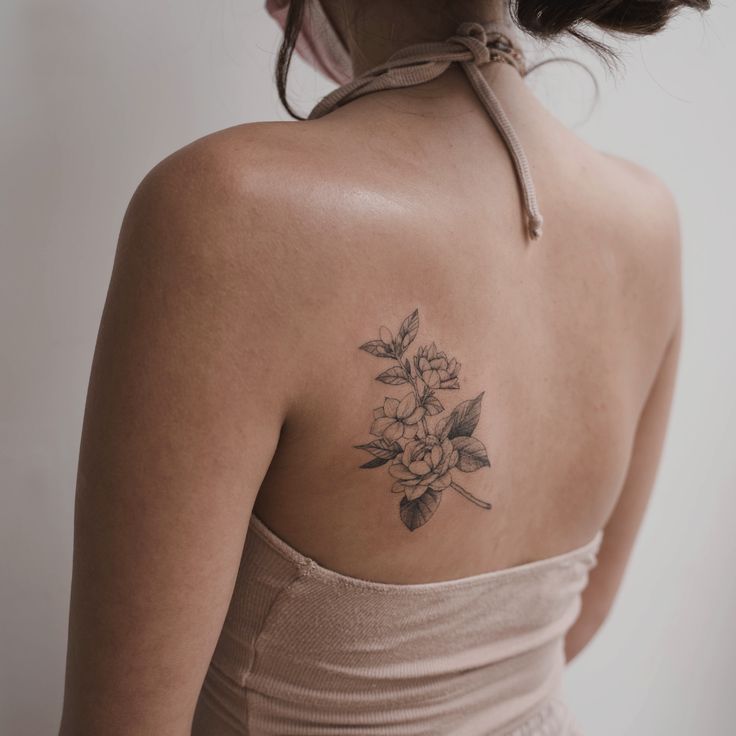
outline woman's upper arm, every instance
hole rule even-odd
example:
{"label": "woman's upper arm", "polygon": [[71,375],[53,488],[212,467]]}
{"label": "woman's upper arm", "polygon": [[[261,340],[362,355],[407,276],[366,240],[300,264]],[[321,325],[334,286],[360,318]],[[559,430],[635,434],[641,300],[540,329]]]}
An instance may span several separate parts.
{"label": "woman's upper arm", "polygon": [[75,507],[73,568],[62,736],[188,735],[196,701],[230,601],[254,498],[275,450],[286,410],[290,378],[281,332],[289,307],[266,286],[267,255],[274,247],[260,203],[251,207],[246,184],[230,176],[207,155],[184,153],[157,166],[138,187],[124,218],[93,360],[80,447]]}
{"label": "woman's upper arm", "polygon": [[654,299],[660,298],[669,317],[665,345],[653,380],[639,416],[625,479],[616,503],[604,527],[605,531],[596,566],[591,572],[588,585],[583,592],[581,614],[567,635],[565,645],[566,657],[569,662],[590,640],[608,615],[620,586],[653,489],[665,441],[676,380],[682,337],[681,270],[681,243],[677,208],[669,192],[660,186],[659,193],[664,195],[664,206],[659,208],[664,221],[659,240],[661,257],[648,265],[658,273],[649,283],[659,280],[667,285],[661,295],[654,290]]}
{"label": "woman's upper arm", "polygon": [[582,594],[582,613],[568,633],[565,644],[567,661],[571,660],[589,641],[608,615],[623,578],[653,487],[664,442],[675,381],[682,328],[678,327],[669,344],[659,373],[640,420],[626,480],[614,510],[605,526],[605,532],[596,567],[591,572],[588,585]]}

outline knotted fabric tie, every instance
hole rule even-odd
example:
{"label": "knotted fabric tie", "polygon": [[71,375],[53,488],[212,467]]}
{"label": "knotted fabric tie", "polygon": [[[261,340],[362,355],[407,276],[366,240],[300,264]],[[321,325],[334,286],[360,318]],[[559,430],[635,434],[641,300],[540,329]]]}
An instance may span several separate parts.
{"label": "knotted fabric tie", "polygon": [[523,76],[527,73],[522,54],[505,35],[477,22],[464,22],[459,25],[455,34],[443,42],[430,42],[411,45],[397,51],[385,62],[367,71],[328,94],[310,112],[308,120],[322,117],[336,108],[368,93],[420,84],[438,77],[454,62],[460,63],[477,95],[502,136],[512,159],[522,192],[529,233],[534,240],[542,234],[542,220],[527,158],[514,129],[494,93],[478,68],[487,63],[498,61],[509,63]]}

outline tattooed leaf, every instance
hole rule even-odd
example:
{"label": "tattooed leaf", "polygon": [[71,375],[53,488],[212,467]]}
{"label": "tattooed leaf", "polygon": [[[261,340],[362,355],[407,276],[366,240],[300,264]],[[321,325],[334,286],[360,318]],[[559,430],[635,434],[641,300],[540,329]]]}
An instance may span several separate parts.
{"label": "tattooed leaf", "polygon": [[452,425],[454,421],[454,416],[451,414],[438,421],[435,427],[434,433],[439,439],[443,440],[447,438],[449,432]]}
{"label": "tattooed leaf", "polygon": [[395,357],[390,346],[388,346],[380,339],[378,340],[372,340],[361,345],[359,349],[363,350],[377,357],[393,358]]}
{"label": "tattooed leaf", "polygon": [[427,522],[434,513],[439,505],[441,498],[441,492],[428,488],[422,495],[411,501],[404,497],[400,500],[400,516],[402,521],[409,530],[413,531]]}
{"label": "tattooed leaf", "polygon": [[386,384],[395,385],[399,385],[408,382],[404,372],[399,366],[395,366],[385,371],[375,378],[380,381]]}
{"label": "tattooed leaf", "polygon": [[424,406],[428,415],[436,415],[440,413],[444,410],[444,407],[440,401],[436,396],[430,394],[423,402],[423,406]]}
{"label": "tattooed leaf", "polygon": [[406,374],[409,376],[413,375],[412,374],[412,368],[411,363],[409,359],[405,359],[404,365],[406,370]]}
{"label": "tattooed leaf", "polygon": [[463,472],[473,472],[483,467],[490,467],[490,462],[488,458],[486,449],[482,442],[476,438],[468,436],[458,436],[451,440],[454,448],[458,451],[459,458],[456,467]]}
{"label": "tattooed leaf", "polygon": [[479,420],[481,408],[481,402],[484,392],[475,397],[477,398],[462,402],[455,407],[447,418],[440,423],[437,434],[450,439],[460,436],[470,436],[477,426]]}
{"label": "tattooed leaf", "polygon": [[415,309],[409,316],[405,318],[400,327],[397,337],[397,341],[400,345],[402,354],[413,341],[417,335],[419,326],[418,309]]}
{"label": "tattooed leaf", "polygon": [[360,465],[359,467],[362,468],[368,469],[382,466],[388,462],[388,459],[379,458],[377,457]]}
{"label": "tattooed leaf", "polygon": [[397,442],[392,442],[382,438],[365,444],[353,446],[356,448],[364,450],[385,461],[392,459],[403,451],[401,445]]}

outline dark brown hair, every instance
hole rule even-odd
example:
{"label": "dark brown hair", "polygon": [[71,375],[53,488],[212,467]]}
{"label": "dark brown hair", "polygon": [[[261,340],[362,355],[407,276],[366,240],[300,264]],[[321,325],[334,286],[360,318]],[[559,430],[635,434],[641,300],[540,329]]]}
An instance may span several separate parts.
{"label": "dark brown hair", "polygon": [[[579,26],[589,25],[613,34],[626,34],[649,35],[660,31],[677,11],[686,7],[702,11],[707,10],[711,5],[710,0],[509,0],[511,16],[522,30],[542,39],[552,39],[566,33],[573,36],[590,47],[606,59],[613,59],[617,56],[609,46],[585,33]],[[287,75],[296,41],[303,21],[304,11],[307,0],[290,0],[283,38],[279,51],[275,75],[279,98],[289,114],[296,119],[305,119],[294,112],[286,98]]]}
{"label": "dark brown hair", "polygon": [[704,11],[710,7],[710,0],[518,0],[510,5],[513,17],[522,29],[540,38],[552,38],[564,33],[570,34],[604,54],[614,54],[609,46],[593,39],[578,28],[579,24],[591,24],[605,31],[626,34],[649,35],[660,31],[677,11],[685,7]]}

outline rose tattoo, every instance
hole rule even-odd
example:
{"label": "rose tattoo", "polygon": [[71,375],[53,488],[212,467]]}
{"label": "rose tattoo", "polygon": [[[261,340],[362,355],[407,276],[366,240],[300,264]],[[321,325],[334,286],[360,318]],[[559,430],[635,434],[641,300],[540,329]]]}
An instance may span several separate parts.
{"label": "rose tattoo", "polygon": [[391,360],[396,364],[376,376],[376,380],[392,386],[404,386],[410,390],[399,397],[386,396],[383,405],[374,409],[370,432],[376,439],[354,447],[372,454],[373,458],[359,467],[374,468],[390,463],[388,471],[394,482],[391,491],[402,494],[399,505],[400,518],[409,530],[413,531],[427,522],[438,508],[443,490],[451,488],[481,508],[490,510],[491,504],[478,498],[461,486],[453,476],[454,471],[469,473],[490,465],[485,445],[472,435],[478,423],[483,392],[473,399],[461,402],[444,417],[439,417],[446,410],[437,395],[438,391],[458,389],[461,364],[438,349],[435,344],[419,347],[411,361],[404,355],[418,333],[419,325],[418,308],[402,322],[395,336],[385,327],[380,328],[378,339],[364,343],[359,348],[377,357]]}

